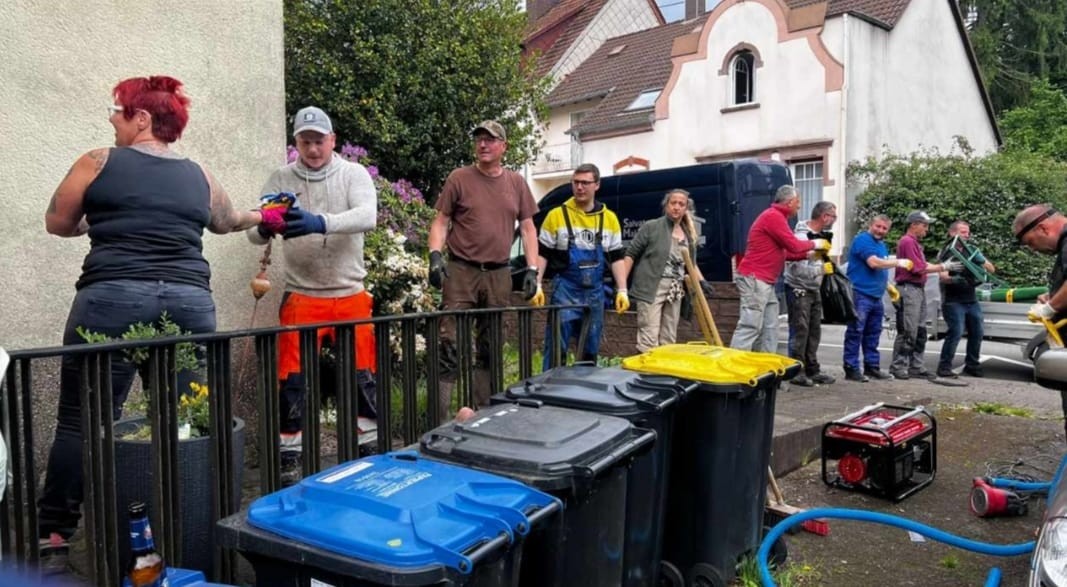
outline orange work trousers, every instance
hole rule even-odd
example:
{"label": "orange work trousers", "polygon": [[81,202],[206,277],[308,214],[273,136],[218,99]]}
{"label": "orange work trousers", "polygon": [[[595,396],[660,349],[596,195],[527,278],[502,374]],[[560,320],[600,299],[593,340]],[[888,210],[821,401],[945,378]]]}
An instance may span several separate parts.
{"label": "orange work trousers", "polygon": [[[373,298],[366,290],[350,296],[325,298],[321,297],[313,297],[293,292],[286,292],[279,311],[281,325],[296,325],[366,318],[372,317]],[[280,380],[285,381],[290,374],[299,373],[301,369],[299,332],[284,332],[279,335],[278,346],[279,350],[278,375]],[[376,371],[375,332],[372,324],[356,326],[355,349],[356,369]],[[334,328],[320,328],[317,332],[317,350],[321,349],[324,337],[334,335]]]}

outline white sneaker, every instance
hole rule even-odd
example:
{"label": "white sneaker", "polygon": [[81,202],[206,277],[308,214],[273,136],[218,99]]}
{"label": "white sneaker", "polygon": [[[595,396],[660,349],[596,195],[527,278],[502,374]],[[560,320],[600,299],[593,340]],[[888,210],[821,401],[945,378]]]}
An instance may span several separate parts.
{"label": "white sneaker", "polygon": [[292,433],[280,433],[279,437],[280,443],[280,450],[284,452],[300,452],[302,449],[302,431],[297,431]]}

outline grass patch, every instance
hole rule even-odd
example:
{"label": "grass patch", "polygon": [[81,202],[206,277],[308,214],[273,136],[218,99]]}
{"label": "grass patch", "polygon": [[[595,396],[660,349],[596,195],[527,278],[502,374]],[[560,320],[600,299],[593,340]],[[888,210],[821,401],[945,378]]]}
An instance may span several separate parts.
{"label": "grass patch", "polygon": [[[776,584],[780,587],[816,586],[822,584],[822,572],[820,568],[810,564],[798,562],[787,562],[782,568],[772,568],[771,573]],[[758,564],[755,557],[745,557],[737,568],[737,579],[735,584],[741,587],[761,587]]]}
{"label": "grass patch", "polygon": [[997,402],[976,402],[973,406],[974,411],[978,413],[995,415],[1000,416],[1009,416],[1025,418],[1034,418],[1032,410],[1025,408],[1010,406]]}
{"label": "grass patch", "polygon": [[960,564],[960,559],[955,555],[947,555],[939,561],[939,565],[947,569],[957,569]]}

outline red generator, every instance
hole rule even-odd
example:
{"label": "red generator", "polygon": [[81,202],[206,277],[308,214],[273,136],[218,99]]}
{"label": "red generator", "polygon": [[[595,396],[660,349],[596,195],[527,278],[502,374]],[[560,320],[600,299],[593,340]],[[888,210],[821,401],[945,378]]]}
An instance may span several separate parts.
{"label": "red generator", "polygon": [[934,480],[936,469],[936,419],[921,406],[914,408],[877,403],[828,423],[822,429],[822,479],[829,486],[866,493],[898,502],[928,485]]}

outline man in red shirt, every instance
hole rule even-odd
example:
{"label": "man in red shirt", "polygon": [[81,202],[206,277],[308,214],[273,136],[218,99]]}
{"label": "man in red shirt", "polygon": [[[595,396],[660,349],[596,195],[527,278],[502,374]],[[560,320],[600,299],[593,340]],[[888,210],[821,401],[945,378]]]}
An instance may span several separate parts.
{"label": "man in red shirt", "polygon": [[797,239],[788,225],[788,219],[795,216],[800,207],[800,197],[794,186],[787,185],[778,189],[772,206],[759,215],[749,230],[745,254],[737,269],[735,280],[740,296],[740,317],[731,342],[732,349],[753,350],[771,353],[777,352],[778,340],[778,303],[774,288],[774,284],[783,271],[786,260],[801,260],[814,250],[829,251],[830,243],[824,239],[804,241]]}

